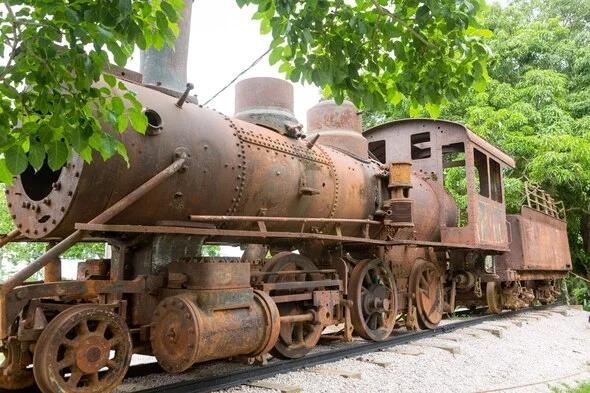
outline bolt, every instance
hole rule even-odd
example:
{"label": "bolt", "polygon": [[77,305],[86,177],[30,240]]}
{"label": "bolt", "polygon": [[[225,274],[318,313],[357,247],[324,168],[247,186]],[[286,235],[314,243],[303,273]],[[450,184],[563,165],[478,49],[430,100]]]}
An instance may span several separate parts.
{"label": "bolt", "polygon": [[174,198],[179,198],[183,196],[182,192],[177,192],[174,194]]}

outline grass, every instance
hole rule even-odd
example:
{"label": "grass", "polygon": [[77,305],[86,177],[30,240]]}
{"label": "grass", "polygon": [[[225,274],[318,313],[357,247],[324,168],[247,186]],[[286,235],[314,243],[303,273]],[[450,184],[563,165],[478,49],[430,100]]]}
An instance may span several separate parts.
{"label": "grass", "polygon": [[553,388],[552,391],[556,393],[590,393],[590,382],[586,382],[574,387],[570,387],[564,384],[567,388]]}

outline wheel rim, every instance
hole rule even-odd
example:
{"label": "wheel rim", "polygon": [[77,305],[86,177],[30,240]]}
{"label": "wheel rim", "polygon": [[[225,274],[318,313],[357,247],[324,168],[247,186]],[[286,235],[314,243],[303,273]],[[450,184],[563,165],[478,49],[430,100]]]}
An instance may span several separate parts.
{"label": "wheel rim", "polygon": [[349,287],[349,296],[353,302],[351,313],[351,318],[356,331],[360,336],[368,340],[380,341],[386,339],[394,329],[397,312],[397,290],[394,277],[390,269],[379,259],[366,260],[356,265],[352,272]]}
{"label": "wheel rim", "polygon": [[[312,348],[316,346],[320,338],[324,326],[307,321],[305,322],[281,322],[279,337],[272,351],[273,355],[284,358],[299,358],[305,356]],[[282,252],[273,256],[270,261],[265,264],[262,270],[265,272],[270,272],[275,273],[283,271],[303,271],[318,270],[313,262],[304,256],[288,252]],[[299,303],[279,303],[277,306],[281,316],[302,314],[306,311]],[[305,278],[303,272],[299,278],[294,275],[271,275],[266,278],[266,282],[279,282]],[[292,294],[298,292],[291,290],[272,293],[277,295],[282,294]]]}
{"label": "wheel rim", "polygon": [[431,262],[423,260],[419,260],[414,267],[411,283],[412,286],[411,291],[415,296],[418,322],[421,328],[431,329],[437,326],[442,319],[443,311],[443,287],[441,281],[441,271]]}
{"label": "wheel rim", "polygon": [[105,308],[94,305],[80,305],[71,308],[61,313],[49,323],[40,336],[36,346],[33,362],[33,370],[38,386],[45,393],[59,391],[93,393],[112,391],[121,381],[128,368],[132,353],[132,347],[128,329],[121,317]]}
{"label": "wheel rim", "polygon": [[488,307],[489,312],[496,314],[501,313],[503,308],[503,302],[502,297],[501,284],[494,282],[488,282],[486,285],[486,299]]}
{"label": "wheel rim", "polygon": [[31,357],[30,353],[21,351],[21,346],[19,341],[15,339],[9,339],[2,351],[4,359],[0,367],[0,389],[14,390],[21,389],[31,386],[35,382],[32,371],[26,367],[31,363]]}

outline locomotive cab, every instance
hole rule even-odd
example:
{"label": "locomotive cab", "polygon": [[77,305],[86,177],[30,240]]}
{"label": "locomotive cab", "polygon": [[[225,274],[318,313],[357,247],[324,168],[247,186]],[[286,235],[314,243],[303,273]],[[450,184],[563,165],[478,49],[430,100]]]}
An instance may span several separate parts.
{"label": "locomotive cab", "polygon": [[[394,161],[409,161],[418,175],[430,182],[438,183],[452,198],[439,198],[439,213],[440,241],[447,244],[464,245],[468,248],[476,248],[496,252],[507,251],[509,242],[506,220],[503,179],[504,169],[515,167],[513,159],[460,124],[448,121],[425,119],[405,119],[391,122],[371,128],[364,133],[369,142],[369,150],[373,157],[384,163]],[[459,220],[448,220],[449,212],[458,208],[460,212]]]}

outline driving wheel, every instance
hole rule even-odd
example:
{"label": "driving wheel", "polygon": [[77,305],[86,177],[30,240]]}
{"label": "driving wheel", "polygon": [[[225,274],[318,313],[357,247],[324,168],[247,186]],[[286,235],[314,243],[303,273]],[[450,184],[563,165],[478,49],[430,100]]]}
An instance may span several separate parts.
{"label": "driving wheel", "polygon": [[[271,353],[276,357],[285,358],[299,358],[305,356],[318,342],[324,327],[320,324],[315,324],[311,321],[298,321],[296,322],[281,322],[279,337]],[[314,263],[304,256],[288,252],[280,252],[272,257],[264,266],[262,271],[268,273],[291,272],[286,274],[272,274],[266,276],[265,281],[271,283],[297,281],[301,281],[307,278],[314,279],[314,273],[305,273],[318,270]],[[286,302],[277,304],[281,316],[306,314],[306,310],[300,302]],[[281,290],[279,291],[271,291],[271,296],[297,294],[301,290]]]}
{"label": "driving wheel", "polygon": [[389,337],[394,328],[397,314],[397,290],[394,277],[391,271],[381,259],[363,261],[356,265],[352,272],[348,291],[349,297],[353,303],[351,311],[351,319],[356,332],[362,337],[368,340],[381,341]]}
{"label": "driving wheel", "polygon": [[110,392],[121,382],[128,369],[132,353],[132,345],[128,329],[124,320],[118,315],[106,308],[98,305],[76,305],[62,312],[51,321],[42,332],[36,345],[33,361],[33,370],[36,382],[43,393],[61,392],[76,393],[89,393]]}
{"label": "driving wheel", "polygon": [[414,295],[416,310],[416,314],[418,325],[421,329],[433,329],[442,321],[444,302],[442,279],[442,273],[438,267],[433,263],[422,259],[418,259],[415,264],[410,275],[410,293]]}

